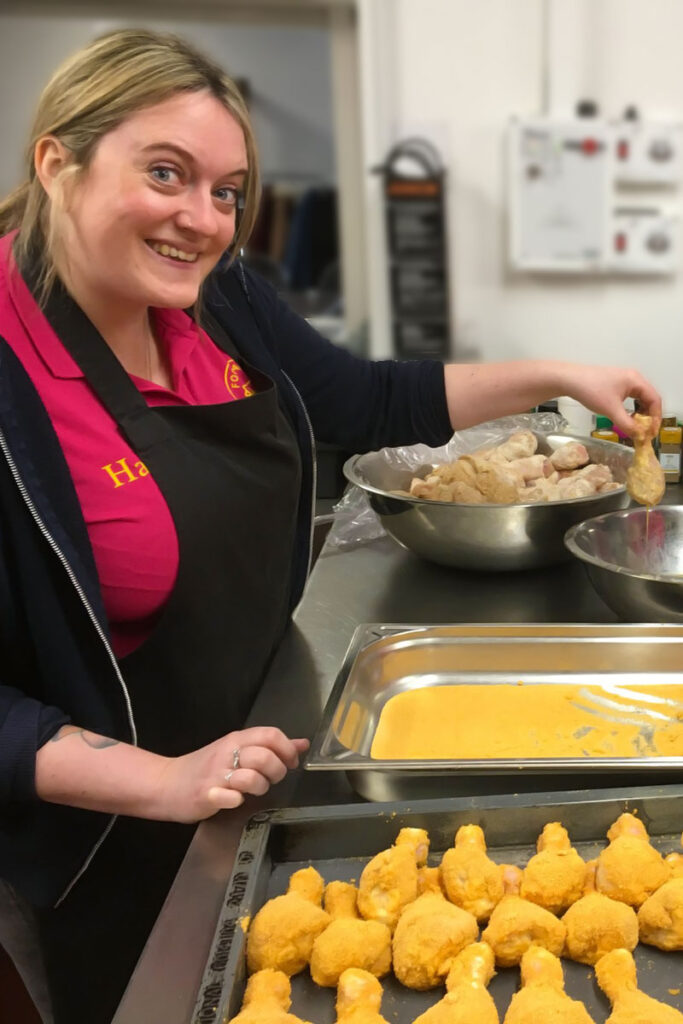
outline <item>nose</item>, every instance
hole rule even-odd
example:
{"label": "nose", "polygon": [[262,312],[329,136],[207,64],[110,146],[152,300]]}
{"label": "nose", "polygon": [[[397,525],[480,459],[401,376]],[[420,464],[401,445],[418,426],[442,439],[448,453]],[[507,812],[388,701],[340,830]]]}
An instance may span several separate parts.
{"label": "nose", "polygon": [[183,205],[176,217],[177,224],[182,229],[207,238],[211,238],[216,235],[219,229],[219,215],[216,209],[211,192],[197,188],[191,190],[185,195]]}

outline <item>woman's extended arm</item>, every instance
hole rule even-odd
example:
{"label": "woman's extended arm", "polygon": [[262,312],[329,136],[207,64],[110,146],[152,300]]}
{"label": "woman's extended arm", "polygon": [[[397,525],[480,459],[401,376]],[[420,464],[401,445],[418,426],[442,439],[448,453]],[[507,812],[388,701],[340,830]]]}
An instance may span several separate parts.
{"label": "woman's extended arm", "polygon": [[593,411],[608,416],[619,429],[630,435],[636,430],[635,424],[623,405],[623,401],[630,397],[638,400],[644,413],[654,416],[657,421],[661,418],[661,399],[654,387],[637,370],[610,366],[595,366],[549,360],[530,360],[487,364],[450,364],[445,367],[446,396],[453,430],[457,430],[506,415],[523,412],[548,399],[564,395],[571,396]]}
{"label": "woman's extended arm", "polygon": [[[298,765],[299,754],[307,749],[308,741],[301,739],[290,740],[278,728],[256,727],[231,733],[197,751],[171,759],[67,724],[38,750],[36,758],[36,792],[42,800],[86,809],[158,820],[192,823],[211,816],[222,808],[235,808],[243,802],[245,793],[261,795]],[[239,750],[239,767],[233,770],[235,750]]]}

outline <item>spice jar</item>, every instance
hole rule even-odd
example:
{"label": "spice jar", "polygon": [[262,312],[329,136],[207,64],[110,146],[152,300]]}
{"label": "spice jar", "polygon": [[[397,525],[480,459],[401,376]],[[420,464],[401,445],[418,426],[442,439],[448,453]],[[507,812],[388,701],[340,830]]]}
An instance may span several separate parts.
{"label": "spice jar", "polygon": [[657,455],[664,472],[664,476],[667,483],[678,483],[681,478],[681,453],[683,430],[680,425],[677,425],[675,417],[663,417],[658,437],[658,450]]}
{"label": "spice jar", "polygon": [[619,443],[619,436],[613,428],[612,421],[607,417],[598,415],[596,418],[596,425],[595,429],[591,431],[591,436],[597,439]]}

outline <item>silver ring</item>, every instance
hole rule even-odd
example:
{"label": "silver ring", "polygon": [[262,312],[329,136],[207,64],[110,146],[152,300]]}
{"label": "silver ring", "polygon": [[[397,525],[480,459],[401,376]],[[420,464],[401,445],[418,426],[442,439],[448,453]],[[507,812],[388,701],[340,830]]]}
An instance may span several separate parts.
{"label": "silver ring", "polygon": [[234,773],[234,769],[224,775],[225,782],[229,785],[230,785],[230,781]]}
{"label": "silver ring", "polygon": [[232,767],[233,771],[237,769],[240,765],[240,748],[235,748],[233,751],[233,762]]}

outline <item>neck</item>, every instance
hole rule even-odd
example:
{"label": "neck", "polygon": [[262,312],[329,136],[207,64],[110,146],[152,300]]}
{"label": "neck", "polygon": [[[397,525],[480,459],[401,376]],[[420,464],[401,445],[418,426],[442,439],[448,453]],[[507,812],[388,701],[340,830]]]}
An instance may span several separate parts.
{"label": "neck", "polygon": [[170,375],[166,366],[162,350],[155,336],[148,307],[121,302],[120,298],[115,296],[93,295],[87,288],[75,286],[68,278],[64,281],[72,296],[102,336],[128,373],[170,387]]}

